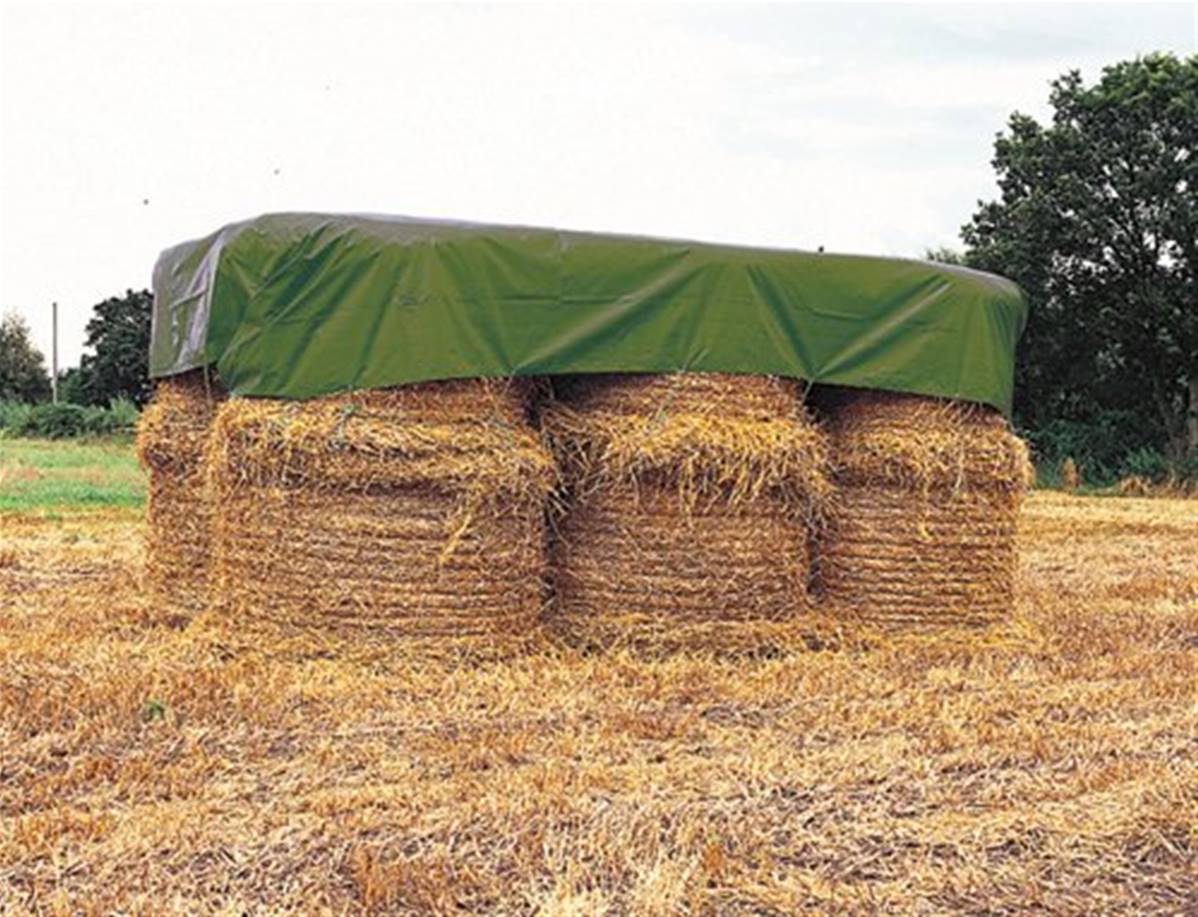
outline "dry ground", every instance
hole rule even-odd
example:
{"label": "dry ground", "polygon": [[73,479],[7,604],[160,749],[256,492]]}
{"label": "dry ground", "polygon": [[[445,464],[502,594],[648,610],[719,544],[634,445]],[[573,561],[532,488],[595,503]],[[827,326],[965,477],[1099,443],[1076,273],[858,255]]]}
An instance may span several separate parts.
{"label": "dry ground", "polygon": [[1024,567],[1017,621],[985,636],[956,633],[756,660],[586,658],[550,651],[507,664],[452,670],[375,661],[272,659],[267,653],[232,652],[183,629],[184,618],[139,597],[140,519],[136,508],[0,515],[0,913],[538,913],[551,914],[800,913],[1055,913],[1198,914],[1198,502],[1038,495],[1029,503],[1022,530]]}

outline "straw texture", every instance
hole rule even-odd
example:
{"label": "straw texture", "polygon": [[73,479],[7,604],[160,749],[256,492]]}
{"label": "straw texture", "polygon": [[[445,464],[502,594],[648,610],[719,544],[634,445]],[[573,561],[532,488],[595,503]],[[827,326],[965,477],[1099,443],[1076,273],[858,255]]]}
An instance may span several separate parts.
{"label": "straw texture", "polygon": [[710,417],[728,416],[739,421],[793,418],[798,412],[800,383],[769,376],[704,373],[634,374],[603,374],[560,377],[554,383],[561,400],[577,410],[591,412],[604,412],[647,417],[688,415]]}
{"label": "straw texture", "polygon": [[884,626],[919,628],[937,625],[978,625],[1006,617],[1013,606],[1016,568],[1016,522],[1030,467],[1025,446],[996,411],[975,405],[897,393],[839,390],[824,397],[832,440],[832,462],[838,490],[830,520],[817,547],[819,575],[828,603],[837,613]]}
{"label": "straw texture", "polygon": [[525,384],[473,380],[420,385],[298,402],[257,399],[232,399],[217,418],[207,459],[209,475],[220,501],[214,533],[219,617],[239,627],[268,628],[295,636],[371,641],[421,638],[423,649],[453,651],[530,637],[542,608],[545,574],[543,503],[555,480],[553,460],[525,419]]}
{"label": "straw texture", "polygon": [[828,495],[826,439],[803,411],[799,384],[765,377],[699,374],[635,375],[573,377],[558,386],[559,400],[543,413],[542,426],[561,461],[567,485],[563,512],[556,523],[552,549],[556,606],[551,618],[554,630],[576,645],[669,649],[741,648],[755,640],[754,625],[789,621],[806,610],[811,509]]}
{"label": "straw texture", "polygon": [[213,378],[205,379],[202,369],[158,381],[152,402],[143,410],[138,426],[137,449],[142,466],[149,472],[145,575],[146,590],[158,599],[190,612],[201,610],[207,602],[209,586],[211,502],[201,464],[211,421],[225,393]]}

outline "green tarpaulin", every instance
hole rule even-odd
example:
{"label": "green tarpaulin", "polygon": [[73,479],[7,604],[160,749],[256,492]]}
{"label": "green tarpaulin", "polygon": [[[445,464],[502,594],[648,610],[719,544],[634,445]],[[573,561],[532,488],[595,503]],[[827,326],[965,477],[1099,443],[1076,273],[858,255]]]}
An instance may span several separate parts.
{"label": "green tarpaulin", "polygon": [[999,277],[958,267],[908,260],[768,249],[650,238],[391,217],[295,213],[266,215],[164,251],[155,268],[150,373],[158,377],[212,364],[229,390],[240,395],[303,398],[339,391],[463,377],[634,371],[703,371],[772,374],[821,382],[968,399],[1010,410],[1014,351],[1026,318],[1026,303],[1013,283]]}

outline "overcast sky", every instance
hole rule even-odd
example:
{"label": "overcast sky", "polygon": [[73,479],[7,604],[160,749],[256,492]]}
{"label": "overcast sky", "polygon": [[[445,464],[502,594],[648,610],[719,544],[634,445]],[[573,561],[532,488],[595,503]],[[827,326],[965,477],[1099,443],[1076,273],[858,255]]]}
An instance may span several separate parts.
{"label": "overcast sky", "polygon": [[689,237],[708,240],[916,256],[929,247],[952,245],[978,200],[996,193],[989,163],[994,136],[1014,109],[1044,116],[1049,79],[1072,67],[1093,78],[1104,64],[1153,50],[1195,52],[1195,1],[1160,4],[847,5],[602,7],[329,5],[8,4],[3,13],[0,156],[0,309],[24,313],[48,359],[51,300],[60,302],[60,364],[77,364],[92,304],[127,288],[146,288],[159,250],[268,210],[320,210],[392,213]]}

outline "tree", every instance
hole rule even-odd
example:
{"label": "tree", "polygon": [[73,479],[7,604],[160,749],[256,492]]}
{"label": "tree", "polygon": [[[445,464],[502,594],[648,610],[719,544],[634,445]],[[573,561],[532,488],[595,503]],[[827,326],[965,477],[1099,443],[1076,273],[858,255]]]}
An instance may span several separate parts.
{"label": "tree", "polygon": [[94,314],[86,326],[86,347],[91,352],[84,352],[80,367],[80,388],[87,404],[106,405],[114,398],[125,397],[139,405],[144,404],[151,392],[148,370],[148,356],[152,299],[151,292],[128,290],[124,296],[108,298],[94,307]]}
{"label": "tree", "polygon": [[59,370],[58,387],[59,400],[63,402],[81,405],[87,404],[87,397],[83,385],[82,373],[80,367],[70,367]]}
{"label": "tree", "polygon": [[14,312],[0,318],[0,400],[17,400],[31,402],[45,399],[51,392],[50,379],[45,367],[43,355],[32,343],[29,327],[25,320]]}
{"label": "tree", "polygon": [[1114,64],[1090,87],[1075,70],[1052,82],[1052,123],[1046,126],[1017,111],[996,140],[994,162],[1001,199],[983,204],[962,231],[969,265],[1000,272],[1020,283],[1033,306],[1018,365],[1017,411],[1032,424],[1053,418],[1077,417],[1101,408],[1137,410],[1144,423],[1161,429],[1173,459],[1198,458],[1198,56],[1184,60],[1162,54]]}
{"label": "tree", "polygon": [[964,255],[956,250],[946,246],[942,246],[934,249],[930,248],[926,249],[923,258],[926,262],[927,261],[960,266],[966,265],[966,261]]}

